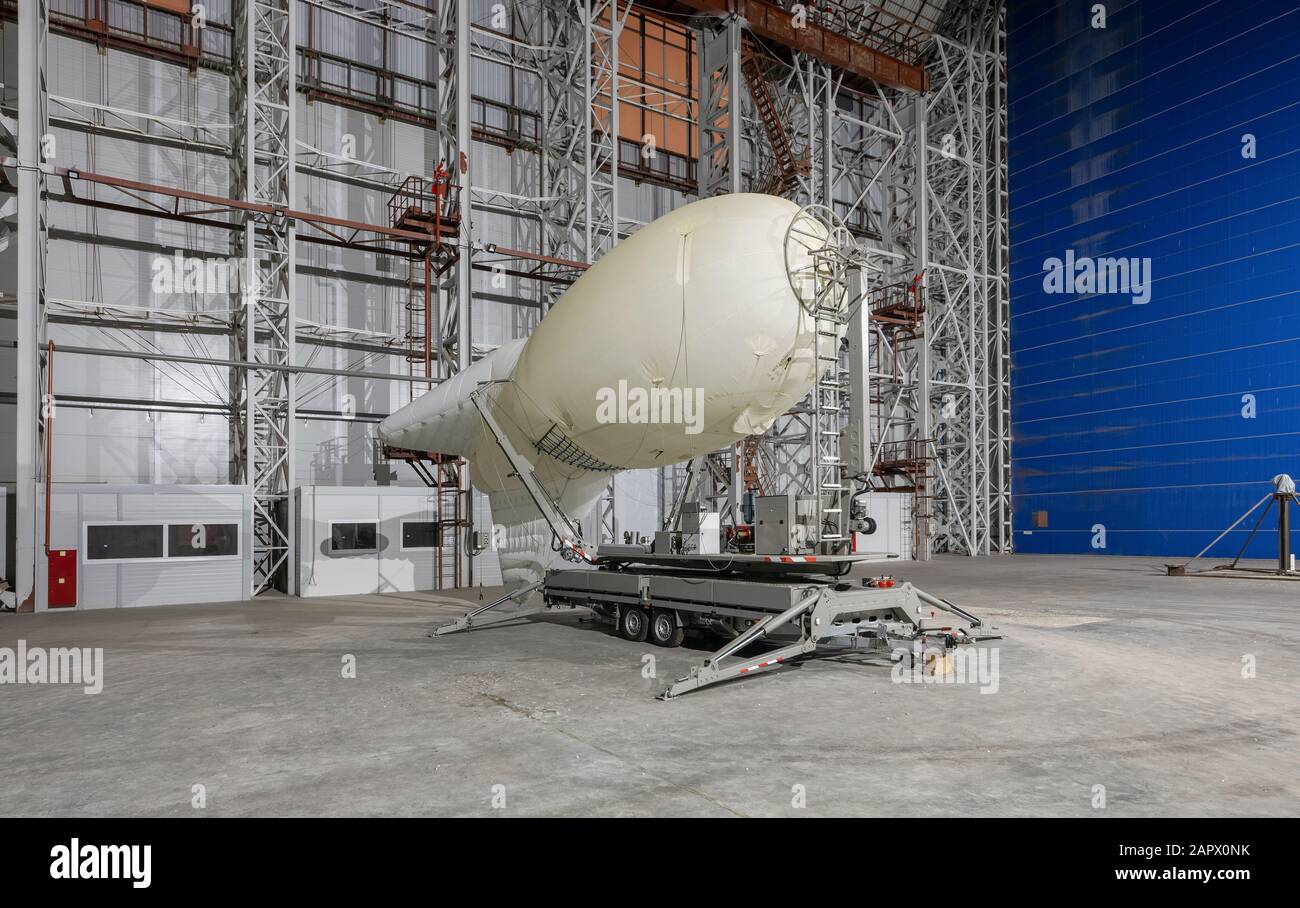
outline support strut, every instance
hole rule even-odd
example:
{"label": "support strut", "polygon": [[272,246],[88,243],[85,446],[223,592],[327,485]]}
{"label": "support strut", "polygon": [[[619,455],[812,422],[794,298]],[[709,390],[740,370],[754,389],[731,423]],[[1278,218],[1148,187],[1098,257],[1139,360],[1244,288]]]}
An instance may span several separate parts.
{"label": "support strut", "polygon": [[518,453],[482,398],[486,384],[470,394],[469,398],[476,408],[532,500],[560,543],[562,556],[571,561],[583,561],[595,565],[593,557],[588,553],[577,524],[566,515],[558,503],[554,501],[537,477],[531,463]]}
{"label": "support strut", "polygon": [[441,636],[477,626],[481,627],[500,624],[539,612],[543,609],[537,607],[515,611],[502,618],[476,625],[474,619],[480,615],[509,601],[517,601],[521,603],[532,593],[539,590],[543,586],[544,580],[535,583],[505,595],[487,604],[474,609],[451,622],[435,629],[434,636]]}

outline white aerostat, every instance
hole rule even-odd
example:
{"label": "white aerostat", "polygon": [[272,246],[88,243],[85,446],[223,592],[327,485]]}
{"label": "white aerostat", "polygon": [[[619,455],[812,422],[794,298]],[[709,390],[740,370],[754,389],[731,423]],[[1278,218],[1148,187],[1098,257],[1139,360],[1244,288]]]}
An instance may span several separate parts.
{"label": "white aerostat", "polygon": [[[517,451],[529,460],[546,491],[575,521],[584,518],[616,471],[674,464],[730,445],[746,435],[762,432],[810,391],[816,375],[815,320],[792,288],[791,274],[809,270],[810,248],[827,230],[791,201],[768,195],[732,194],[695,202],[661,217],[624,240],[574,281],[528,339],[509,342],[382,421],[379,432],[386,445],[466,457],[474,487],[489,494],[494,522],[510,526],[537,519],[539,515],[469,395],[477,390]],[[812,234],[814,242],[791,242],[792,223],[805,238]]]}

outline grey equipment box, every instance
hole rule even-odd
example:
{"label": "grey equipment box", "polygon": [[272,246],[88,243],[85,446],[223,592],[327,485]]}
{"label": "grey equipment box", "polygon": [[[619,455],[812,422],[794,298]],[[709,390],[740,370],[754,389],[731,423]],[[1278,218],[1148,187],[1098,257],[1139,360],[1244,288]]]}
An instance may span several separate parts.
{"label": "grey equipment box", "polygon": [[700,530],[700,521],[702,514],[702,509],[700,503],[688,501],[682,503],[680,525],[682,534],[698,534]]}
{"label": "grey equipment box", "polygon": [[653,553],[661,555],[665,555],[674,553],[680,550],[681,533],[670,531],[656,531],[653,546]]}
{"label": "grey equipment box", "polygon": [[794,495],[785,494],[779,495],[755,496],[755,520],[754,533],[756,554],[778,555],[791,554],[795,551],[796,508]]}

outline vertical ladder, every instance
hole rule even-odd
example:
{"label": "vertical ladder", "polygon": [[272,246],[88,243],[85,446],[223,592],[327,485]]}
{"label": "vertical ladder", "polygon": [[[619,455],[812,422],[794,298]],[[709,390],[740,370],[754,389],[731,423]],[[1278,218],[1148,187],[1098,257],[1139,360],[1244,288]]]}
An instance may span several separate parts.
{"label": "vertical ladder", "polygon": [[407,260],[405,281],[398,289],[400,309],[404,314],[403,338],[405,342],[405,355],[412,376],[426,381],[429,388],[441,376],[442,336],[434,301],[443,274],[455,262],[457,255],[455,240],[459,232],[458,187],[450,184],[446,169],[441,163],[431,177],[409,176],[388,200],[389,226],[426,237],[418,240],[407,239],[410,254]]}
{"label": "vertical ladder", "polygon": [[389,446],[383,446],[378,455],[384,460],[406,462],[429,488],[433,490],[432,503],[433,516],[437,524],[436,550],[433,563],[435,589],[456,588],[462,586],[462,531],[468,527],[467,512],[468,490],[462,487],[460,467],[465,463],[460,458],[435,452],[423,452]]}
{"label": "vertical ladder", "polygon": [[807,460],[801,463],[811,481],[803,486],[811,491],[816,510],[814,527],[805,543],[821,554],[843,553],[851,544],[848,516],[851,479],[847,477],[843,453],[842,411],[848,396],[848,373],[841,365],[840,336],[846,335],[849,318],[850,260],[856,243],[833,210],[821,204],[802,207],[786,230],[785,261],[791,288],[804,313],[813,320],[813,386],[806,400],[809,417],[809,442]]}
{"label": "vertical ladder", "polygon": [[[427,252],[422,258],[408,258],[405,281],[398,289],[401,300],[400,310],[404,313],[405,323],[404,329],[405,357],[410,367],[410,373],[413,377],[427,379],[436,373],[433,363],[432,312],[430,305],[430,293],[426,285],[429,275],[429,256]],[[411,385],[413,393],[416,386]]]}
{"label": "vertical ladder", "polygon": [[844,398],[846,379],[840,364],[840,338],[846,319],[846,311],[843,305],[843,288],[834,276],[837,272],[834,262],[827,262],[826,278],[823,286],[819,286],[814,310],[816,379],[812,393],[813,469],[813,489],[818,509],[817,538],[818,548],[824,555],[844,548],[848,541],[845,484],[841,446],[841,408]]}
{"label": "vertical ladder", "polygon": [[461,587],[461,531],[467,524],[464,518],[463,504],[466,493],[461,487],[459,469],[459,459],[433,454],[434,465],[436,513],[439,533],[437,559],[435,566],[435,588],[440,589],[448,588],[455,589]]}

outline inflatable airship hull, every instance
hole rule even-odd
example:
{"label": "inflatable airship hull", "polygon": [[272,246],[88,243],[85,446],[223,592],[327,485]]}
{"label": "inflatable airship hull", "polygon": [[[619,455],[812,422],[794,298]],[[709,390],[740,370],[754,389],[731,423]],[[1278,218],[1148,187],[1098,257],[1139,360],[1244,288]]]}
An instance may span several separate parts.
{"label": "inflatable airship hull", "polygon": [[[382,421],[379,432],[386,445],[466,457],[473,485],[490,496],[494,522],[511,527],[540,516],[469,395],[478,391],[515,449],[532,463],[539,481],[573,519],[582,520],[616,471],[671,465],[730,445],[746,435],[761,433],[809,392],[817,374],[815,321],[792,291],[787,258],[787,232],[801,209],[791,201],[768,195],[732,194],[695,202],[661,217],[624,240],[573,282],[527,339],[508,342]],[[788,255],[809,255],[802,246]]]}

